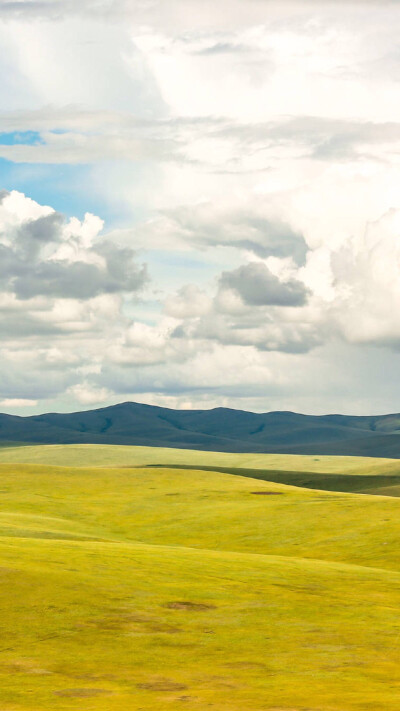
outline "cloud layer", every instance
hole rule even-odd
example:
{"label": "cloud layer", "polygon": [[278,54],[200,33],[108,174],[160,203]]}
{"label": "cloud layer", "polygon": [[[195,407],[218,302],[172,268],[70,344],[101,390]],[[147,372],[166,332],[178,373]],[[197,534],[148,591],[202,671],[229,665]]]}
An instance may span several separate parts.
{"label": "cloud layer", "polygon": [[397,316],[400,306],[400,123],[396,120],[398,100],[400,6],[398,2],[338,3],[311,1],[235,0],[230,2],[91,0],[0,2],[0,78],[4,88],[0,116],[0,174],[4,190],[0,195],[0,404],[9,411],[88,407],[130,398],[173,406],[232,405],[259,409],[364,412],[398,409],[397,375],[400,329]]}

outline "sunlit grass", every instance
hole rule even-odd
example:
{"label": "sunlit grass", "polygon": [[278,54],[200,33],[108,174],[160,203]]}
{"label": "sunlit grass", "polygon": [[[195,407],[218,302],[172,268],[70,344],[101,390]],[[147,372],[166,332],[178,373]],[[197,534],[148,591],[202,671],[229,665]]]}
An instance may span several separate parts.
{"label": "sunlit grass", "polygon": [[220,452],[213,452],[157,447],[83,444],[71,445],[45,445],[6,447],[0,448],[0,461],[6,462],[37,463],[66,466],[144,466],[156,464],[169,465],[181,465],[230,467],[247,467],[253,469],[270,469],[311,472],[372,474],[378,471],[396,471],[400,474],[400,460],[365,457],[296,455],[247,453],[243,454]]}
{"label": "sunlit grass", "polygon": [[[129,711],[174,709],[231,711],[397,711],[400,706],[400,672],[398,661],[400,622],[399,498],[324,492],[206,471],[126,467],[120,460],[126,448],[88,447],[96,466],[74,467],[67,457],[78,457],[81,447],[64,448],[67,466],[7,463],[0,464],[0,602],[1,606],[0,711],[47,711],[54,709]],[[100,467],[97,461],[103,454],[109,465],[113,455],[120,468]],[[45,460],[54,447],[32,448]],[[134,465],[155,463],[146,449],[147,460]]]}

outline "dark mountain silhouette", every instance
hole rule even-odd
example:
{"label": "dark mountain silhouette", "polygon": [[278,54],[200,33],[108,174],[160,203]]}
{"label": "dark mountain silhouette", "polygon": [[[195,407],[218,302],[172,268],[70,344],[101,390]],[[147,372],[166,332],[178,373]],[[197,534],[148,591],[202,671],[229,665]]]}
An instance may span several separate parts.
{"label": "dark mountain silhouette", "polygon": [[223,408],[207,410],[176,410],[129,402],[89,411],[64,414],[51,413],[26,417],[0,414],[0,443],[10,443],[15,442],[52,444],[85,443],[158,446],[220,451],[353,455],[400,458],[400,414],[365,417],[337,415],[313,416],[284,411],[259,413]]}

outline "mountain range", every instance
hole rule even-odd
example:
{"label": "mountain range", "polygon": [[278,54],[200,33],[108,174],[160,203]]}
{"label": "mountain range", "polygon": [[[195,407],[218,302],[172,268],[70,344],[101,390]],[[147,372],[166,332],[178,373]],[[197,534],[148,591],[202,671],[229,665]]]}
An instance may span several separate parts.
{"label": "mountain range", "polygon": [[177,410],[130,402],[88,411],[63,414],[52,413],[23,417],[0,413],[0,444],[25,443],[36,444],[54,444],[85,443],[156,446],[214,451],[349,455],[400,458],[400,414],[373,416],[361,416],[331,415],[315,416],[283,411],[256,413],[226,408],[218,408],[207,410]]}

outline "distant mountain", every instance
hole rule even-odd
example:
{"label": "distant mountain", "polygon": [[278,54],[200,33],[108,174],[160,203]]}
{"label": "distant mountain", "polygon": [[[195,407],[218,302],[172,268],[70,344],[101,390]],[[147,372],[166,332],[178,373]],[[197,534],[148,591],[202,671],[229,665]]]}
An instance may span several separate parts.
{"label": "distant mountain", "polygon": [[176,410],[128,402],[113,406],[88,411],[65,414],[52,413],[27,417],[0,414],[0,443],[20,442],[50,444],[85,443],[157,446],[233,452],[258,452],[351,455],[400,458],[400,414],[364,417],[336,415],[313,416],[281,411],[262,414],[224,408],[217,408],[209,410]]}

